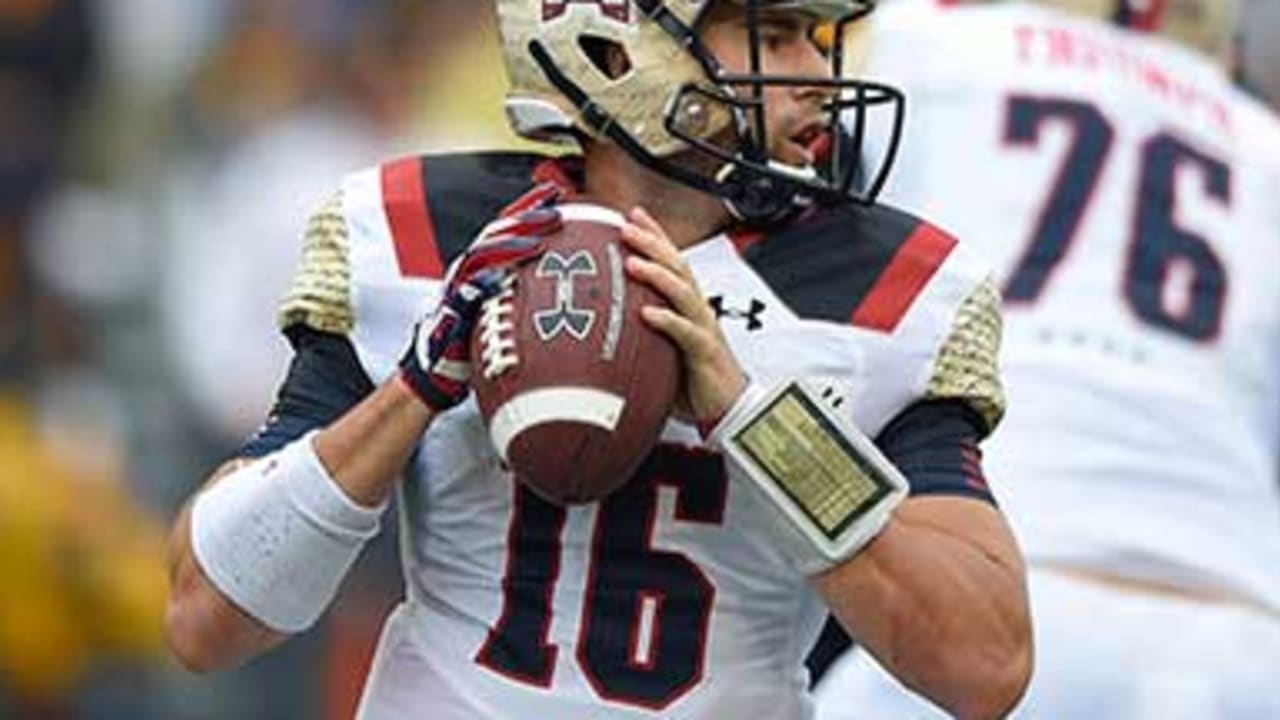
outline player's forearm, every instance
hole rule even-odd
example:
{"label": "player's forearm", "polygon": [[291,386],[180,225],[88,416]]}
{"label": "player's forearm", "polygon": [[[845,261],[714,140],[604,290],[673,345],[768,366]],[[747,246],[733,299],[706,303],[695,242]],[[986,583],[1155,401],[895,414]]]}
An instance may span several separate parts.
{"label": "player's forearm", "polygon": [[1031,670],[1031,636],[1022,561],[1015,543],[999,513],[977,502],[946,498],[920,498],[904,502],[882,534],[854,559],[814,579],[815,586],[850,633],[898,678],[959,718],[1004,717],[1024,692]]}
{"label": "player's forearm", "polygon": [[314,444],[317,455],[332,477],[354,501],[367,507],[375,507],[387,499],[415,446],[433,417],[432,413],[397,376],[388,381],[340,418],[315,436]]}
{"label": "player's forearm", "polygon": [[[308,444],[338,491],[359,508],[377,508],[388,497],[408,457],[432,417],[430,411],[397,380],[391,380],[312,438],[295,441]],[[170,539],[170,568],[171,586],[166,619],[167,639],[176,657],[190,670],[209,671],[234,666],[278,644],[289,634],[272,627],[234,602],[236,591],[219,589],[193,551],[191,505],[187,506],[176,521]],[[250,470],[247,460],[230,462],[212,476],[200,492],[207,491],[231,473]],[[334,571],[334,585],[346,570],[338,566]],[[213,573],[224,580],[243,574]],[[266,478],[254,477],[249,484],[267,482]],[[320,598],[314,604],[319,610],[328,598]],[[257,594],[269,591],[258,585]],[[281,454],[279,463],[289,464]],[[217,522],[216,514],[207,522]]]}
{"label": "player's forearm", "polygon": [[165,619],[165,634],[170,649],[183,666],[194,672],[206,672],[235,666],[267,650],[281,642],[287,635],[272,630],[234,605],[212,585],[201,570],[191,550],[190,535],[190,504],[181,510],[169,538],[170,586]]}

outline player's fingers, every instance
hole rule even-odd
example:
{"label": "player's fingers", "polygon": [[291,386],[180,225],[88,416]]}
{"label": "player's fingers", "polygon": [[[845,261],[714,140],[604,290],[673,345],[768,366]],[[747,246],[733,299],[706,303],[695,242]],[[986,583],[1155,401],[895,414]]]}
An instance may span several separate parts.
{"label": "player's fingers", "polygon": [[689,362],[697,362],[704,358],[709,357],[713,351],[714,338],[703,328],[669,308],[654,306],[645,306],[641,311],[643,319],[656,330],[663,333],[677,344]]}
{"label": "player's fingers", "polygon": [[486,268],[478,271],[464,282],[460,283],[443,298],[442,306],[462,317],[471,317],[485,301],[501,291],[506,274],[503,270],[495,268]]}
{"label": "player's fingers", "polygon": [[628,214],[628,218],[631,222],[652,233],[665,237],[665,231],[646,209],[641,206],[635,206]]}
{"label": "player's fingers", "polygon": [[661,236],[634,224],[628,224],[623,226],[621,233],[622,239],[634,253],[675,268],[679,267],[683,260],[674,246],[667,240]]}
{"label": "player's fingers", "polygon": [[649,285],[662,294],[679,314],[700,325],[714,325],[714,317],[707,303],[696,285],[662,264],[633,255],[626,262],[627,271],[635,279]]}
{"label": "player's fingers", "polygon": [[536,235],[514,235],[488,241],[484,245],[472,248],[465,257],[458,272],[458,277],[468,279],[480,272],[490,269],[495,269],[516,266],[539,255],[545,250],[546,238]]}
{"label": "player's fingers", "polygon": [[623,227],[622,234],[623,240],[635,254],[664,266],[696,288],[697,284],[690,267],[678,250],[660,230],[654,231],[635,224],[628,224]]}
{"label": "player's fingers", "polygon": [[546,237],[563,229],[563,220],[559,211],[554,208],[533,208],[515,215],[503,217],[486,227],[478,244],[480,245],[514,236],[535,237]]}
{"label": "player's fingers", "polygon": [[678,249],[665,232],[642,208],[635,208],[629,216],[630,222],[624,225],[622,233],[624,239],[632,249],[677,270],[683,275],[689,275],[688,266]]}
{"label": "player's fingers", "polygon": [[473,287],[479,303],[480,303],[498,294],[505,286],[509,273],[504,267],[494,267],[482,270],[474,275],[468,284]]}

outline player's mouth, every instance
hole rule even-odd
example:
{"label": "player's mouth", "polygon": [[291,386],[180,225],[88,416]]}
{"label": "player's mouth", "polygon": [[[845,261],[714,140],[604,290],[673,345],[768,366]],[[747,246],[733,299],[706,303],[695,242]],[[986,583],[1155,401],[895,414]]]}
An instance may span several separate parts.
{"label": "player's mouth", "polygon": [[828,157],[832,146],[831,134],[825,121],[817,120],[805,123],[799,130],[788,137],[789,143],[803,162],[799,163],[806,166],[813,166]]}

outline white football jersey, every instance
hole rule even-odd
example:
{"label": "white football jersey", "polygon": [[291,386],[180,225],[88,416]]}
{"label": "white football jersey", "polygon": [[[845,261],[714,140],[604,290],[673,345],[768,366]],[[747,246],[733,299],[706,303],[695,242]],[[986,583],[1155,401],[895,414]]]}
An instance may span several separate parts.
{"label": "white football jersey", "polygon": [[[805,718],[812,715],[803,661],[827,613],[805,579],[757,529],[771,518],[746,481],[731,476],[722,457],[703,448],[694,427],[672,421],[660,445],[632,480],[602,502],[565,508],[551,505],[521,487],[500,464],[473,400],[436,418],[424,437],[399,495],[407,598],[385,627],[362,705],[362,718]],[[966,401],[993,425],[1004,408],[994,362],[999,333],[998,301],[983,263],[944,232],[889,208],[858,208],[818,217],[770,239],[714,237],[685,252],[737,355],[755,380],[800,376],[823,381],[831,400],[871,436],[909,404],[932,397]],[[353,175],[312,224],[302,269],[282,319],[348,335],[369,378],[380,383],[392,374],[414,321],[440,296],[442,269],[519,188],[520,159],[411,159]]]}
{"label": "white football jersey", "polygon": [[1002,363],[1011,408],[1006,423],[987,448],[987,470],[1030,561],[1068,564],[1251,599],[1280,612],[1280,278],[1280,130],[1275,117],[1237,90],[1216,66],[1176,44],[1020,2],[945,8],[932,2],[888,3],[878,11],[868,75],[902,87],[908,98],[905,144],[883,197],[941,223],[983,253],[994,266],[1006,301],[1006,332]]}

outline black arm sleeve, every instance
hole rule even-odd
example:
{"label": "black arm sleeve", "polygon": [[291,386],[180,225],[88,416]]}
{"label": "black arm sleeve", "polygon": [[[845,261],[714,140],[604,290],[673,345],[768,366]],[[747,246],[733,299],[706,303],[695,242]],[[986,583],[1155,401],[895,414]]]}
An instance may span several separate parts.
{"label": "black arm sleeve", "polygon": [[876,439],[876,444],[907,478],[912,496],[933,495],[954,495],[970,497],[996,505],[984,475],[979,441],[988,434],[986,424],[978,413],[959,400],[921,402],[909,407],[892,420]]}
{"label": "black arm sleeve", "polygon": [[285,332],[296,352],[266,423],[240,447],[237,457],[259,457],[275,451],[312,430],[329,424],[373,391],[374,385],[361,367],[351,342],[343,336],[317,331],[301,325],[294,325]]}

